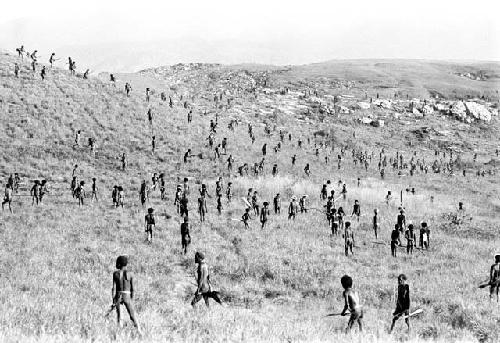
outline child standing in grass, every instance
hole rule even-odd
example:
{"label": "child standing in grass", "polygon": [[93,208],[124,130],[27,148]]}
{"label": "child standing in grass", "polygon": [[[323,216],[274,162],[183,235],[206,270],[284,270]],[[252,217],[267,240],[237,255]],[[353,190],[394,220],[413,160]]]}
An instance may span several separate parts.
{"label": "child standing in grass", "polygon": [[410,305],[410,299],[409,286],[410,285],[406,284],[407,278],[405,274],[400,274],[398,277],[398,290],[396,304],[396,309],[393,314],[393,318],[389,333],[391,333],[394,327],[397,320],[403,316],[408,327],[408,331],[410,331],[409,313]]}
{"label": "child standing in grass", "polygon": [[353,281],[351,277],[345,274],[341,279],[341,284],[344,289],[343,295],[344,301],[344,307],[341,313],[342,317],[350,313],[350,316],[346,330],[346,334],[350,332],[355,322],[358,322],[360,332],[362,332],[363,320],[363,309],[360,300],[358,292],[352,289],[353,285]]}

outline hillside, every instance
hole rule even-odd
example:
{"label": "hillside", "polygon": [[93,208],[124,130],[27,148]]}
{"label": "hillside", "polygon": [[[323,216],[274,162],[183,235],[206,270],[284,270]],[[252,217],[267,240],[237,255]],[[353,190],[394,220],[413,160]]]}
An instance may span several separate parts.
{"label": "hillside", "polygon": [[[133,74],[118,74],[115,86],[104,73],[86,80],[59,68],[49,69],[45,81],[31,71],[28,63],[6,53],[0,56],[0,169],[3,187],[10,174],[19,172],[23,184],[13,201],[13,213],[2,211],[0,266],[1,341],[105,341],[377,341],[465,341],[494,342],[499,340],[500,307],[477,287],[487,276],[494,252],[498,251],[499,171],[498,65],[475,66],[432,62],[397,62],[395,67],[364,62],[329,63],[299,67],[229,66],[214,64],[185,64],[144,70]],[[117,329],[114,316],[103,318],[111,302],[111,276],[117,255],[128,254],[137,285],[135,304],[143,333],[139,336],[130,323],[123,329]],[[331,180],[338,195],[344,181],[349,193],[337,203],[350,215],[355,198],[360,201],[363,214],[359,223],[353,219],[357,244],[353,255],[345,257],[342,237],[331,235],[318,194],[326,180]],[[431,226],[431,249],[407,255],[402,247],[393,259],[388,244],[402,194],[408,219],[417,225],[424,220]],[[327,313],[340,312],[343,305],[340,277],[346,273],[352,276],[365,306],[365,333],[344,336],[347,317],[324,317]],[[208,311],[200,302],[194,310],[189,303],[196,288],[194,251],[204,251],[210,265],[213,284],[223,295],[224,307],[213,304]],[[399,273],[409,276],[413,308],[423,308],[423,314],[412,320],[412,332],[408,335],[401,320],[392,336],[387,334],[394,309],[394,290]],[[245,209],[242,199],[250,187],[259,191],[260,201],[270,201],[279,192],[284,200],[281,215],[272,214],[265,230],[254,216],[247,231],[239,220]],[[192,189],[189,198],[192,244],[187,255],[181,253],[178,215],[173,204],[175,188],[186,176]],[[89,200],[80,208],[69,189],[75,163],[78,178],[90,186],[92,176],[98,179],[100,202]],[[161,201],[158,190],[152,191],[145,208],[139,202],[139,183],[162,171],[167,177],[167,200]],[[388,160],[402,154],[408,164],[412,156],[430,171],[386,168],[385,178],[381,178],[377,165],[382,148]],[[218,216],[215,206],[215,180],[220,176],[233,183],[234,198]],[[308,213],[299,213],[295,221],[287,220],[285,210],[292,195],[308,194]],[[34,179],[47,179],[51,191],[41,206],[32,206],[29,190]],[[218,159],[208,145],[209,121],[218,121],[215,143],[228,138],[227,154]],[[209,185],[208,218],[201,224],[195,208],[200,183]],[[152,245],[145,242],[143,219],[148,206],[156,209],[157,225]],[[239,177],[236,167],[261,162],[264,143],[268,143],[264,173]],[[112,208],[111,195],[112,185],[122,185],[125,190],[125,208]],[[383,226],[377,240],[372,233],[371,219],[374,208],[379,208]],[[481,106],[491,115],[488,121],[475,116],[469,101]],[[488,78],[481,82],[456,74],[482,72]],[[456,221],[458,201],[465,202],[466,213],[459,225]],[[371,155],[367,169],[352,156]],[[95,157],[87,146],[88,137],[97,141]],[[230,153],[236,160],[230,174],[225,161]],[[121,171],[120,156],[126,152],[129,166]],[[82,130],[81,146],[74,146],[75,131]],[[181,160],[188,148],[194,155],[187,164]],[[122,90],[126,81],[133,85],[130,97]],[[21,63],[20,78],[14,77],[14,63]],[[387,205],[383,199],[390,189],[395,197]],[[156,135],[157,150],[151,154],[151,136]],[[255,143],[248,136],[248,123],[254,127]],[[145,101],[145,87],[152,88],[150,103]],[[272,150],[280,141],[280,129],[285,135],[279,151]],[[280,168],[277,177],[270,174],[274,163]],[[154,112],[152,126],[146,115],[149,108]],[[310,163],[311,177],[304,175],[305,164]],[[193,110],[193,123],[187,123],[187,112]],[[292,155],[297,155],[297,165],[291,166]],[[338,154],[343,155],[340,169],[337,163]],[[227,124],[238,123],[232,132]],[[432,172],[433,163],[441,172]],[[159,97],[164,91],[167,102]],[[415,194],[405,191],[415,187]]]}

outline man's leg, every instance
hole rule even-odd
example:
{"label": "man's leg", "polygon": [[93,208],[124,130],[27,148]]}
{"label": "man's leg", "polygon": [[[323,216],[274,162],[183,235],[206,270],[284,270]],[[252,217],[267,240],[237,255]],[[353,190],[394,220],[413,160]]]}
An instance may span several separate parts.
{"label": "man's leg", "polygon": [[358,318],[357,323],[358,321],[359,331],[362,332],[363,330],[363,323],[362,316]]}
{"label": "man's leg", "polygon": [[393,331],[395,324],[398,318],[398,316],[394,316],[392,320],[391,326],[389,332],[390,334]]}
{"label": "man's leg", "polygon": [[121,307],[119,300],[116,304],[117,321],[118,326],[120,327],[122,326],[121,317],[121,312],[120,305]]}
{"label": "man's leg", "polygon": [[192,307],[193,306],[202,299],[202,295],[200,294],[195,294],[195,295],[191,303]]}
{"label": "man's leg", "polygon": [[350,332],[354,323],[355,320],[353,319],[353,315],[352,313],[349,319],[347,327],[345,333],[346,331],[346,334]]}
{"label": "man's leg", "polygon": [[218,294],[218,292],[213,291],[209,293],[208,292],[208,297],[212,298],[215,301],[219,304],[222,305],[222,302]]}

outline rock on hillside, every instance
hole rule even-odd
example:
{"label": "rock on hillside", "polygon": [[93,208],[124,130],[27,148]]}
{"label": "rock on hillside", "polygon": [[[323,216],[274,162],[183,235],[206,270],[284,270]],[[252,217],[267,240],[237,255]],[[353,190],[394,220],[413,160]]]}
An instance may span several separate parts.
{"label": "rock on hillside", "polygon": [[469,101],[467,102],[458,101],[453,103],[449,109],[449,113],[458,119],[469,123],[475,120],[479,120],[488,122],[492,120],[492,115],[486,106],[478,103]]}
{"label": "rock on hillside", "polygon": [[474,102],[465,102],[466,111],[468,115],[480,120],[487,121],[489,122],[491,119],[491,114],[485,106]]}

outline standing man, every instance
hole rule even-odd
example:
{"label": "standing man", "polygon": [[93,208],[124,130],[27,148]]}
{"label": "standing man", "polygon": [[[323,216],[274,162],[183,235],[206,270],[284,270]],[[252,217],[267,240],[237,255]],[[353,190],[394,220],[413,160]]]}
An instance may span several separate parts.
{"label": "standing man", "polygon": [[276,214],[280,214],[281,206],[281,200],[280,195],[278,192],[274,198],[273,197],[274,213]]}
{"label": "standing man", "polygon": [[493,300],[493,297],[496,292],[497,303],[499,300],[500,278],[500,254],[496,254],[494,258],[495,258],[495,263],[491,266],[490,273],[490,279],[489,283],[490,287],[490,300]]}
{"label": "standing man", "polygon": [[181,225],[181,248],[185,255],[187,253],[187,249],[188,247],[191,242],[189,227],[188,216],[184,217],[184,221]]}
{"label": "standing man", "polygon": [[288,209],[288,217],[289,221],[291,219],[295,220],[296,215],[298,211],[298,206],[295,195],[293,196],[290,202]]}
{"label": "standing man", "polygon": [[414,227],[413,224],[409,224],[408,227],[408,228],[405,233],[405,237],[407,241],[407,254],[413,254],[413,250],[416,243],[416,235],[414,231]]}
{"label": "standing man", "polygon": [[378,240],[378,231],[380,227],[380,219],[378,213],[378,209],[374,209],[373,224],[373,228],[376,240],[377,238]]}
{"label": "standing man", "polygon": [[113,285],[112,289],[113,299],[113,305],[116,309],[118,325],[122,327],[121,318],[121,311],[120,306],[124,305],[134,325],[140,333],[138,322],[135,315],[135,310],[132,301],[134,293],[133,280],[132,274],[127,271],[128,258],[125,256],[119,256],[116,261],[116,270],[113,274]]}
{"label": "standing man", "polygon": [[154,210],[153,208],[148,208],[148,213],[145,217],[145,222],[146,230],[145,228],[146,236],[147,236],[146,239],[149,243],[152,243],[152,239],[153,235],[152,233],[155,226],[155,219],[153,214]]}
{"label": "standing man", "polygon": [[36,202],[36,205],[38,205],[40,201],[40,188],[41,190],[40,181],[35,179],[33,187],[31,189],[30,194],[32,197],[32,207]]}
{"label": "standing man", "polygon": [[353,206],[353,211],[351,215],[352,216],[356,215],[355,216],[357,217],[357,221],[359,222],[361,214],[360,205],[358,200],[355,200],[355,202]]}
{"label": "standing man", "polygon": [[53,63],[57,60],[55,57],[55,53],[52,53],[49,59],[49,61],[51,68],[53,67]]}
{"label": "standing man", "polygon": [[96,199],[94,200],[98,201],[98,197],[97,195],[98,191],[98,187],[96,183],[96,177],[92,178],[92,185],[91,190],[92,188],[91,200]]}
{"label": "standing man", "polygon": [[345,223],[345,230],[344,234],[345,242],[345,255],[348,256],[350,250],[351,255],[353,255],[353,248],[355,244],[354,233],[351,227],[351,223],[348,221],[346,222]]}
{"label": "standing man", "polygon": [[261,225],[262,223],[261,229],[264,229],[268,220],[268,217],[270,213],[268,206],[269,204],[268,202],[264,202],[263,205],[263,207],[260,213],[260,219]]}
{"label": "standing man", "polygon": [[396,224],[394,229],[391,234],[391,254],[393,257],[397,257],[397,249],[398,245],[401,245],[400,236],[399,226],[400,225]]}
{"label": "standing man", "polygon": [[397,223],[399,231],[404,232],[404,231],[406,227],[406,217],[404,213],[404,211],[401,207],[400,212],[400,214],[398,214],[397,219]]}
{"label": "standing man", "polygon": [[147,185],[145,180],[143,180],[141,184],[140,191],[139,193],[141,205],[144,206],[146,202],[148,193]]}
{"label": "standing man", "polygon": [[79,206],[83,206],[84,204],[84,200],[86,196],[85,187],[84,189],[85,183],[84,181],[80,181],[79,185],[76,190],[76,196],[78,200],[79,204]]}
{"label": "standing man", "polygon": [[7,204],[8,204],[10,212],[12,213],[11,205],[12,201],[12,192],[13,194],[12,186],[11,184],[7,184],[5,188],[5,193],[4,198],[2,204],[2,210],[4,210],[4,205]]}

